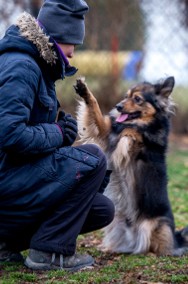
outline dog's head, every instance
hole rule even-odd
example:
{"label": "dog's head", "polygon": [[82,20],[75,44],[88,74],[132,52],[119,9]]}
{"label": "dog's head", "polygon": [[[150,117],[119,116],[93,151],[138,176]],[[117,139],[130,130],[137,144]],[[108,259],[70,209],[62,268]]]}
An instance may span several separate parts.
{"label": "dog's head", "polygon": [[168,116],[173,110],[174,105],[170,96],[172,92],[175,82],[174,77],[169,77],[162,82],[156,84],[152,84],[147,82],[141,83],[135,86],[128,90],[126,94],[124,99],[116,105],[116,112],[112,115],[116,117],[116,122],[123,123],[140,123],[138,122],[145,123],[149,123],[153,120],[156,115],[164,115]]}

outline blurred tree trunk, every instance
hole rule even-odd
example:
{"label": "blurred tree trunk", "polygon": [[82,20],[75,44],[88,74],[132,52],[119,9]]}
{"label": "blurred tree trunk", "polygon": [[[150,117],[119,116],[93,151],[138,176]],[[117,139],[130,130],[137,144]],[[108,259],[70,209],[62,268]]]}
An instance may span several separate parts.
{"label": "blurred tree trunk", "polygon": [[42,6],[43,1],[41,0],[30,0],[30,11],[32,15],[36,18],[37,18],[38,14],[39,11],[41,6]]}
{"label": "blurred tree trunk", "polygon": [[188,0],[180,0],[180,5],[182,3],[183,4],[182,7],[182,14],[185,21],[186,26],[188,29]]}
{"label": "blurred tree trunk", "polygon": [[139,0],[110,0],[106,1],[102,0],[95,1],[91,0],[86,0],[90,8],[88,15],[86,15],[86,37],[84,46],[88,49],[102,50],[111,50],[111,46],[112,40],[115,36],[117,38],[120,50],[127,50],[138,49],[136,50],[142,49],[144,35],[143,37],[144,28],[143,23],[143,19]]}

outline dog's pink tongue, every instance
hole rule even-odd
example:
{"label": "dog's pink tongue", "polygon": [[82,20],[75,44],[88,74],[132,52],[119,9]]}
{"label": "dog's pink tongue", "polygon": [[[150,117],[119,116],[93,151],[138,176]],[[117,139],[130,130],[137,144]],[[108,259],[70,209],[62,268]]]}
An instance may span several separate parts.
{"label": "dog's pink tongue", "polygon": [[120,115],[116,120],[116,122],[121,122],[125,121],[128,117],[128,114],[120,114]]}

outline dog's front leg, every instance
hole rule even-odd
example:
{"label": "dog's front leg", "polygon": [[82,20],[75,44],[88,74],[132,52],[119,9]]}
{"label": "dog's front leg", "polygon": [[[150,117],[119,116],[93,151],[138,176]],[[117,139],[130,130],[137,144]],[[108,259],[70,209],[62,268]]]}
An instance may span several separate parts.
{"label": "dog's front leg", "polygon": [[81,77],[76,80],[76,85],[74,85],[75,90],[78,95],[83,98],[85,102],[88,106],[89,107],[93,107],[93,102],[96,101],[96,100],[91,92],[87,86],[86,81],[85,83],[85,78]]}
{"label": "dog's front leg", "polygon": [[[87,85],[84,78],[81,78],[77,79],[76,84],[74,87],[79,96],[83,98],[87,107],[87,119],[84,120],[87,121],[86,126],[88,128],[90,128],[90,125],[96,124],[95,125],[98,131],[98,135],[102,138],[106,138],[110,130],[111,126],[111,121],[109,117],[110,116],[103,116],[97,101],[87,86]],[[91,139],[92,137],[92,132],[91,134]]]}

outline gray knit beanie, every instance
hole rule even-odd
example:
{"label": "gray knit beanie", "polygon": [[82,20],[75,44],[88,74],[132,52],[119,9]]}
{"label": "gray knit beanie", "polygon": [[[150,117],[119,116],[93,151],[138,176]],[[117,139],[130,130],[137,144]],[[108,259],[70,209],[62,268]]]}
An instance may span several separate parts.
{"label": "gray knit beanie", "polygon": [[85,30],[84,15],[89,10],[87,3],[83,0],[46,0],[41,8],[37,19],[45,28],[49,34],[51,36],[59,43],[67,44],[71,44],[78,45],[83,44],[85,34]]}

